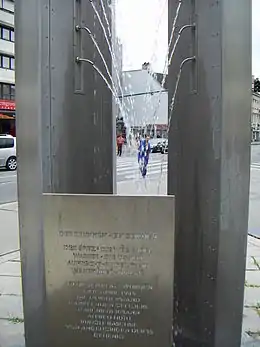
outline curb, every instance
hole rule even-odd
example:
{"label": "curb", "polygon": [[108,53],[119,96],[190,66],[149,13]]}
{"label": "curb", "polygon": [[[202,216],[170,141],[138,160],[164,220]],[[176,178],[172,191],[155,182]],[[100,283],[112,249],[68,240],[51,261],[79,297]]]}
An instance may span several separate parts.
{"label": "curb", "polygon": [[5,211],[18,212],[18,201],[13,201],[15,202],[3,203],[5,204],[0,204],[0,210]]}
{"label": "curb", "polygon": [[255,239],[260,240],[260,236],[254,235],[250,233],[248,233],[248,237],[249,236]]}

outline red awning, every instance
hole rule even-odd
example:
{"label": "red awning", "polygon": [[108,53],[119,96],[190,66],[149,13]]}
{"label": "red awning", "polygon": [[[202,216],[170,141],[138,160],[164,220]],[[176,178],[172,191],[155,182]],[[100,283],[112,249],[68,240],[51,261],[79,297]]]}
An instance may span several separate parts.
{"label": "red awning", "polygon": [[15,106],[15,101],[11,100],[1,100],[0,98],[0,109],[3,110],[15,111],[16,105]]}

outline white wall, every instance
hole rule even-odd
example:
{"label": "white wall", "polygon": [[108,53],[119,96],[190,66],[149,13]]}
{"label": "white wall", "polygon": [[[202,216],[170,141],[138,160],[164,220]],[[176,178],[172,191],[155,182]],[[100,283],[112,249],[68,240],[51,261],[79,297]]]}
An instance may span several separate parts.
{"label": "white wall", "polygon": [[8,25],[6,26],[14,27],[14,14],[6,12],[7,11],[2,11],[0,8],[0,23],[3,24]]}
{"label": "white wall", "polygon": [[3,83],[7,83],[14,84],[15,82],[15,72],[14,70],[4,69],[0,68],[0,81]]}
{"label": "white wall", "polygon": [[14,12],[14,1],[8,0],[4,0],[4,8],[7,10]]}
{"label": "white wall", "polygon": [[[3,83],[7,83],[14,84],[15,82],[15,71],[7,69],[0,68],[0,81]],[[12,56],[14,56],[15,52],[15,43],[0,39],[0,53],[5,54]],[[0,9],[0,23],[6,25],[10,27],[14,27],[14,14]],[[7,0],[5,0],[4,6],[7,10],[14,11],[14,2]]]}
{"label": "white wall", "polygon": [[15,47],[14,42],[12,42],[0,39],[0,53],[5,54],[12,56],[14,56],[14,51]]}

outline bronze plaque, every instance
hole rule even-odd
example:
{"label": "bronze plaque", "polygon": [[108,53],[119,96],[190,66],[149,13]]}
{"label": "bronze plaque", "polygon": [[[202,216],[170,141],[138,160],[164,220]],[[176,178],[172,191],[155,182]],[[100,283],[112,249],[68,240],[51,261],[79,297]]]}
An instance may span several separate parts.
{"label": "bronze plaque", "polygon": [[103,347],[108,346],[145,347],[172,346],[173,279],[174,249],[174,197],[168,196],[61,195],[44,195],[44,228],[46,277],[48,338],[50,347]]}

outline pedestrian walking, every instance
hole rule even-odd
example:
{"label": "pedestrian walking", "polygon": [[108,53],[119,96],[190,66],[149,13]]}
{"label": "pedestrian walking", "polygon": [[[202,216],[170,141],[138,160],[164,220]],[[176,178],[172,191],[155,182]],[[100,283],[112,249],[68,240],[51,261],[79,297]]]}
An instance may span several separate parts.
{"label": "pedestrian walking", "polygon": [[146,136],[140,140],[138,148],[138,160],[140,171],[142,175],[142,176],[144,179],[147,173],[147,168],[149,160],[149,156],[151,151],[151,147],[150,145],[149,138],[146,134]]}
{"label": "pedestrian walking", "polygon": [[125,140],[122,135],[119,135],[117,138],[117,146],[118,152],[117,150],[117,155],[121,157],[122,153],[122,148],[125,141]]}

